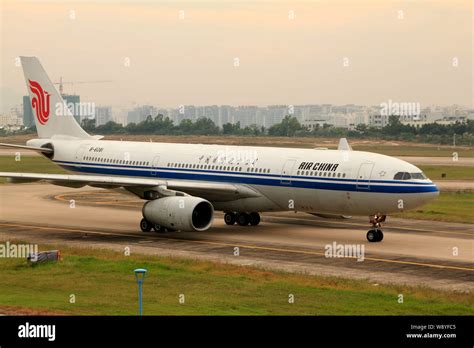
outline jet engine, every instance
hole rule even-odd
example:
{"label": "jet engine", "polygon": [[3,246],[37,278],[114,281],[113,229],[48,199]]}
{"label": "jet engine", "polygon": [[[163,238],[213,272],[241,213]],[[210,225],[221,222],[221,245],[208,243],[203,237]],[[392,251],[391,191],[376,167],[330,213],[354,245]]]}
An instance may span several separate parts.
{"label": "jet engine", "polygon": [[214,208],[210,202],[202,198],[190,196],[169,196],[150,201],[144,204],[142,211],[143,217],[150,222],[170,229],[186,231],[205,231],[211,226],[213,218]]}

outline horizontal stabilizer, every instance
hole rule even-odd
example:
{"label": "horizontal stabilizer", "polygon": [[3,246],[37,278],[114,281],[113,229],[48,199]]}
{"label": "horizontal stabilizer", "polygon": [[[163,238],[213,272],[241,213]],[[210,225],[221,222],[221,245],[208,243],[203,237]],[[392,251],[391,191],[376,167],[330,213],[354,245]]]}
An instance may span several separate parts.
{"label": "horizontal stabilizer", "polygon": [[22,149],[27,150],[40,152],[45,153],[52,153],[55,151],[54,150],[50,148],[40,147],[30,146],[18,145],[14,144],[0,143],[0,147],[6,147],[11,148]]}

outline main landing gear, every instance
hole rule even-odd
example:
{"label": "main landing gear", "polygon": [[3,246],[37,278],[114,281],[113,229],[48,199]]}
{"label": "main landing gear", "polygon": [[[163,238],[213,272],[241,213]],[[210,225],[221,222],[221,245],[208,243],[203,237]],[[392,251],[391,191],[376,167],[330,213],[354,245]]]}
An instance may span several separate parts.
{"label": "main landing gear", "polygon": [[371,223],[373,227],[372,229],[368,231],[366,236],[368,241],[371,242],[378,242],[382,241],[384,236],[382,231],[381,228],[382,227],[381,223],[386,221],[386,215],[383,215],[379,213],[378,213],[373,216],[370,217],[370,223]]}
{"label": "main landing gear", "polygon": [[260,214],[256,212],[248,213],[241,213],[227,212],[224,216],[224,220],[227,225],[233,225],[236,223],[241,226],[246,226],[250,225],[255,226],[259,224],[261,220],[260,218]]}
{"label": "main landing gear", "polygon": [[[140,227],[143,232],[149,232],[153,229],[155,232],[159,233],[163,233],[168,231],[169,230],[162,226],[161,225],[152,223],[147,220],[143,218],[140,222]],[[171,230],[168,232],[172,232]]]}

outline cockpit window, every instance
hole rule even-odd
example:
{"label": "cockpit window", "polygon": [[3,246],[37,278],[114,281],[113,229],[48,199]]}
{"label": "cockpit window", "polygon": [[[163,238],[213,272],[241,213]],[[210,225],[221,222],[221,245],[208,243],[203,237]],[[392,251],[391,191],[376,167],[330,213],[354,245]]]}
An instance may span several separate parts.
{"label": "cockpit window", "polygon": [[395,174],[394,179],[395,180],[402,180],[404,172],[403,174],[403,172],[399,172]]}
{"label": "cockpit window", "polygon": [[394,177],[394,180],[411,180],[409,179],[424,180],[428,178],[421,172],[414,173],[402,172],[397,172]]}
{"label": "cockpit window", "polygon": [[404,172],[403,175],[402,180],[410,180],[411,178],[411,174],[407,172]]}
{"label": "cockpit window", "polygon": [[424,173],[420,172],[416,173],[411,173],[411,178],[414,179],[423,180],[427,179],[427,178]]}

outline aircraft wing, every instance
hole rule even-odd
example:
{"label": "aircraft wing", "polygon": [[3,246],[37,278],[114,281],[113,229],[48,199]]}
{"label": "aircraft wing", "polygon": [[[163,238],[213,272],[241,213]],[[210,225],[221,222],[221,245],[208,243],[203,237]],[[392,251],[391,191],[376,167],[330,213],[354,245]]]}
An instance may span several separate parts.
{"label": "aircraft wing", "polygon": [[156,190],[160,195],[170,195],[178,191],[189,195],[196,196],[215,201],[224,201],[252,197],[260,197],[259,193],[247,186],[238,184],[206,182],[189,180],[176,180],[137,178],[117,176],[87,175],[51,174],[29,173],[0,172],[0,177],[7,177],[9,182],[18,183],[41,181],[45,181],[55,185],[77,188],[88,186],[110,189],[122,187],[135,194],[142,196],[144,191],[152,191]]}

